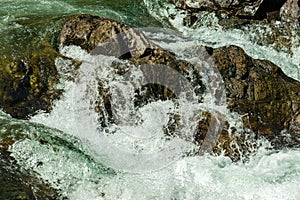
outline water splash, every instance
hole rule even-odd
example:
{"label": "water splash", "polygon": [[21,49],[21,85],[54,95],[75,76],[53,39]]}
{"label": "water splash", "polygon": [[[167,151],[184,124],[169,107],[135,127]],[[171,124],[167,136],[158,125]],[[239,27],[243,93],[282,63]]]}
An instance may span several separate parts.
{"label": "water splash", "polygon": [[[166,27],[173,27],[187,37],[194,41],[198,41],[199,44],[209,46],[215,48],[228,45],[236,45],[244,49],[248,55],[256,59],[263,59],[270,60],[278,66],[289,76],[300,81],[299,70],[300,68],[299,55],[300,48],[299,43],[300,39],[297,32],[295,30],[291,30],[292,40],[288,46],[290,53],[283,51],[284,47],[283,46],[279,52],[275,45],[275,41],[271,42],[270,44],[266,43],[266,38],[274,33],[270,25],[253,24],[239,29],[234,27],[230,29],[221,27],[218,23],[218,18],[212,13],[208,13],[204,12],[200,13],[199,21],[191,27],[184,26],[184,20],[187,15],[187,11],[178,11],[173,4],[169,4],[167,0],[161,1],[143,0],[148,9],[149,13],[157,19],[164,23]],[[278,23],[271,26],[282,27],[285,24]],[[282,34],[286,36],[286,33]]]}

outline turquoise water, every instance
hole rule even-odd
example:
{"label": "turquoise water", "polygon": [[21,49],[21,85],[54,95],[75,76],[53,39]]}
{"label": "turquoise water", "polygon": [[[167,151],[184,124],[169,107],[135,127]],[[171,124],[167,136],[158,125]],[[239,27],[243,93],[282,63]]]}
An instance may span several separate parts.
{"label": "turquoise water", "polygon": [[[194,109],[210,110],[215,109],[224,114],[235,127],[240,127],[240,117],[212,104],[210,96],[206,97],[204,104],[199,107],[183,98],[178,101],[179,107],[170,101],[158,101],[150,103],[137,110],[131,110],[131,102],[122,109],[118,108],[122,118],[132,118],[139,121],[138,126],[127,124],[110,125],[104,128],[97,124],[97,116],[89,104],[99,98],[95,93],[97,80],[101,79],[110,87],[120,89],[120,95],[126,100],[130,99],[131,85],[122,85],[123,77],[114,73],[113,63],[121,61],[113,57],[101,56],[91,56],[78,47],[60,47],[60,53],[69,57],[84,61],[74,82],[67,80],[68,64],[57,59],[57,67],[62,76],[60,86],[66,89],[63,97],[55,103],[53,110],[50,114],[40,113],[28,121],[14,119],[0,111],[0,137],[16,140],[10,150],[18,166],[49,185],[71,200],[123,199],[143,200],[153,199],[164,200],[233,199],[250,200],[255,199],[278,200],[300,200],[300,149],[287,149],[279,151],[266,150],[271,145],[266,141],[262,141],[263,147],[245,163],[233,163],[229,158],[222,156],[186,156],[187,152],[193,151],[196,147],[191,143],[181,138],[166,138],[161,130],[170,112],[179,112],[192,119]],[[85,1],[81,0],[57,1],[44,0],[40,1],[28,0],[2,1],[0,9],[0,29],[1,53],[3,57],[13,57],[33,48],[40,41],[50,36],[59,23],[52,21],[71,14],[86,13],[115,19],[135,27],[145,28],[145,34],[158,44],[185,57],[184,50],[193,48],[197,45],[203,44],[215,47],[230,44],[239,45],[255,58],[267,58],[280,66],[289,75],[298,79],[299,49],[295,46],[292,55],[277,51],[271,46],[260,46],[250,41],[248,36],[240,30],[224,30],[214,27],[201,26],[195,30],[188,29],[180,25],[180,16],[173,21],[167,19],[164,1],[129,1],[119,0]],[[213,26],[215,18],[209,18],[208,22]],[[134,77],[141,78],[137,70]],[[172,30],[160,29],[174,26]],[[145,134],[151,135],[145,141]],[[152,155],[162,155],[163,159]],[[191,126],[197,121],[191,121]]]}

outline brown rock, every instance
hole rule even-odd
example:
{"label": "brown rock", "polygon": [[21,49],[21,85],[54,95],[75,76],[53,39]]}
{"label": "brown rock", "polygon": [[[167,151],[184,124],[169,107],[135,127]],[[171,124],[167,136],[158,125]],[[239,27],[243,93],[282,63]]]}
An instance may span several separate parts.
{"label": "brown rock", "polygon": [[[225,154],[229,156],[234,160],[239,157],[250,149],[255,149],[260,145],[256,143],[251,143],[259,136],[264,136],[273,141],[277,142],[279,147],[295,145],[295,140],[287,141],[282,137],[278,140],[281,131],[288,129],[298,130],[296,127],[298,122],[297,118],[293,121],[296,115],[299,111],[300,93],[300,83],[286,76],[279,67],[268,61],[254,59],[247,55],[241,48],[234,46],[215,48],[206,48],[214,60],[217,68],[225,81],[228,105],[230,110],[244,116],[242,117],[245,128],[257,134],[255,135],[248,134],[246,130],[239,130],[239,133],[226,125],[223,129],[216,145],[213,150],[218,153],[225,149]],[[113,43],[112,48],[120,49],[121,43],[125,45],[125,49],[129,49],[130,55],[124,56],[125,50],[110,52],[107,55],[113,55],[125,59],[129,59],[130,63],[136,67],[140,67],[144,75],[155,79],[153,73],[163,77],[167,80],[164,86],[152,84],[142,88],[143,92],[137,90],[135,106],[140,106],[147,103],[152,100],[163,99],[175,99],[174,92],[167,88],[177,88],[168,79],[163,72],[153,71],[153,68],[146,66],[152,66],[160,64],[173,69],[181,74],[191,81],[194,87],[200,86],[197,94],[201,95],[205,89],[200,77],[194,74],[194,78],[187,76],[188,72],[193,70],[193,65],[187,62],[177,59],[173,53],[165,50],[158,46],[153,44],[147,40],[143,34],[137,31],[129,31],[129,28],[114,21],[86,15],[73,17],[63,25],[63,29],[60,35],[60,40],[63,45],[75,44],[80,46],[91,53],[95,53],[95,49],[99,46],[105,50],[97,52],[106,54],[105,46],[106,40]],[[99,82],[99,91],[103,99],[99,101],[96,110],[102,115],[102,119],[108,118],[103,124],[114,121],[112,114],[110,102],[111,95],[108,90]],[[195,137],[195,141],[201,145],[205,138],[208,127],[208,123],[211,118],[209,112],[200,122],[197,135]],[[180,125],[180,116],[176,116],[169,125],[169,131],[173,128]],[[105,34],[99,39],[90,39],[88,35],[98,35]],[[118,32],[122,32],[120,41],[112,39]],[[122,66],[116,66],[116,73],[124,73]],[[136,42],[142,46],[138,51],[134,51]],[[80,31],[85,27],[89,27],[90,31]],[[171,132],[166,133],[172,135]]]}
{"label": "brown rock", "polygon": [[59,38],[59,42],[64,45],[76,45],[86,50],[92,54],[101,54],[108,55],[125,58],[135,58],[141,56],[147,48],[153,48],[152,46],[153,44],[146,39],[144,35],[137,31],[125,25],[113,20],[100,18],[100,17],[89,15],[76,15],[67,20],[63,25]]}
{"label": "brown rock", "polygon": [[[137,89],[134,105],[138,107],[157,99],[165,100],[175,98],[177,93],[176,91],[181,88],[182,81],[179,80],[178,73],[188,80],[192,80],[192,84],[195,88],[195,92],[200,96],[205,89],[204,85],[199,74],[195,73],[190,74],[190,70],[193,69],[193,65],[185,61],[177,59],[173,53],[163,49],[149,41],[142,32],[134,29],[115,21],[89,15],[77,15],[72,17],[64,23],[59,38],[61,45],[78,45],[92,54],[101,54],[115,56],[127,60],[134,66],[141,70],[149,83],[142,88]],[[98,89],[102,97],[97,103],[96,110],[100,115],[102,125],[114,121],[112,114],[110,101],[111,95],[109,91],[103,86],[103,83],[99,82]],[[116,64],[116,73],[122,73],[123,67]]]}
{"label": "brown rock", "polygon": [[300,96],[300,83],[297,81],[285,75],[279,67],[268,61],[264,60],[257,60],[250,57],[239,47],[231,46],[227,47],[223,47],[212,50],[212,55],[215,59],[215,63],[219,70],[225,82],[227,95],[228,105],[231,110],[245,116],[244,118],[245,124],[250,129],[259,134],[279,134],[283,129],[288,129],[294,117],[299,110]]}

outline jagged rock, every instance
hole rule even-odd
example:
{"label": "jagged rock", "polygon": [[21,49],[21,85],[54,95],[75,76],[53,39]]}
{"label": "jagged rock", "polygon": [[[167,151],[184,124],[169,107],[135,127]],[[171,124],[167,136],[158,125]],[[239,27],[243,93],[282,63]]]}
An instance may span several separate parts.
{"label": "jagged rock", "polygon": [[69,19],[64,23],[58,40],[59,40],[60,44],[67,45],[76,45],[86,50],[92,54],[102,54],[125,58],[127,59],[132,57],[136,58],[142,55],[147,48],[153,48],[155,44],[153,44],[146,39],[144,35],[134,29],[132,29],[126,25],[113,20],[108,19],[104,19],[97,16],[87,15],[75,15]]}
{"label": "jagged rock", "polygon": [[47,44],[45,44],[34,52],[32,52],[30,56],[25,56],[14,61],[2,60],[0,70],[0,107],[7,113],[16,118],[26,118],[35,113],[36,111],[41,110],[50,111],[52,101],[57,98],[61,91],[55,89],[55,85],[58,83],[59,77],[55,64],[55,60],[59,55],[52,47]]}
{"label": "jagged rock", "polygon": [[[300,31],[299,22],[300,18],[299,1],[295,0],[275,0],[277,1],[267,0],[239,1],[237,0],[228,1],[206,0],[192,0],[172,1],[168,1],[177,7],[178,13],[184,13],[182,25],[195,29],[199,27],[206,26],[220,26],[227,29],[235,28],[240,30],[247,34],[249,38],[253,43],[264,46],[268,46],[278,51],[292,54],[292,49],[299,46],[299,42],[297,40]],[[168,18],[172,19],[171,13]],[[257,34],[248,34],[254,32]]]}
{"label": "jagged rock", "polygon": [[[221,155],[222,154],[229,157],[234,161],[243,160],[243,161],[248,159],[248,156],[255,152],[261,145],[260,142],[257,142],[257,139],[254,134],[245,130],[238,130],[234,127],[230,127],[228,121],[225,121],[224,127],[222,127],[220,134],[215,142],[216,142],[212,148],[212,152],[217,155]],[[205,143],[205,139],[207,136],[208,130],[210,126],[210,123],[212,119],[212,114],[208,112],[203,112],[197,128],[197,132],[195,135],[195,141],[201,148]]]}
{"label": "jagged rock", "polygon": [[249,57],[241,48],[234,46],[230,46],[209,50],[225,82],[227,94],[228,106],[231,110],[245,116],[244,117],[244,125],[248,128],[259,134],[277,134],[281,131],[289,128],[292,120],[299,111],[300,107],[300,83],[284,74],[281,69],[269,61],[265,60],[259,60]]}
{"label": "jagged rock", "polygon": [[294,142],[295,140],[295,144],[291,146],[298,147],[299,149],[300,145],[300,114],[298,114],[300,113],[296,114],[290,124],[288,131],[290,133],[293,140]]}
{"label": "jagged rock", "polygon": [[[86,15],[77,15],[72,17],[64,23],[59,38],[60,44],[65,45],[77,45],[86,50],[92,54],[101,54],[115,56],[125,60],[129,60],[130,64],[141,69],[145,77],[152,80],[164,81],[164,84],[154,83],[148,84],[139,91],[136,91],[135,106],[139,107],[156,99],[166,100],[164,99],[174,98],[174,93],[176,88],[180,88],[180,80],[174,81],[177,76],[169,73],[180,73],[189,80],[191,80],[197,94],[201,95],[205,89],[200,76],[195,73],[189,73],[193,66],[189,63],[185,61],[177,59],[173,53],[163,49],[147,39],[142,32],[112,20],[104,19],[96,16]],[[113,121],[110,99],[111,95],[100,81],[98,90],[103,98],[98,103],[96,109],[101,115],[102,125],[106,124]],[[157,66],[156,70],[161,70],[161,72],[156,71],[152,73],[152,68],[146,66]],[[165,73],[166,68],[172,68],[173,70],[166,74]],[[117,68],[123,68],[119,66],[114,66]]]}
{"label": "jagged rock", "polygon": [[[299,111],[300,93],[300,83],[286,76],[281,69],[270,62],[265,60],[256,60],[247,55],[241,48],[234,46],[215,48],[206,48],[212,57],[225,82],[227,95],[228,106],[230,110],[244,116],[243,119],[245,130],[239,133],[233,134],[234,131],[228,129],[228,125],[224,128],[214,149],[215,153],[225,150],[225,154],[235,159],[242,152],[246,152],[251,142],[260,136],[265,136],[274,141],[281,131],[289,129],[292,125],[292,121]],[[86,15],[73,17],[63,25],[63,30],[60,36],[60,42],[64,45],[76,44],[87,50],[88,52],[93,53],[93,49],[97,49],[97,45],[102,46],[108,42],[112,42],[115,49],[125,44],[125,49],[135,50],[134,45],[141,37],[143,42],[137,42],[143,47],[138,53],[122,56],[122,51],[113,51],[118,53],[107,54],[112,55],[125,59],[128,59],[130,64],[136,67],[160,64],[170,67],[183,75],[189,80],[193,80],[191,84],[195,87],[200,85],[198,93],[200,96],[205,89],[200,77],[196,77],[195,73],[193,78],[186,76],[189,71],[193,71],[193,65],[184,61],[178,60],[175,55],[171,52],[164,50],[160,47],[149,42],[142,33],[135,31],[128,32],[129,28],[114,21],[111,22],[104,18],[102,23],[101,18]],[[135,106],[139,106],[146,103],[151,99],[174,99],[174,93],[167,88],[173,86],[166,84],[166,86],[149,85],[145,88],[146,92],[137,92]],[[99,83],[99,92],[103,98],[96,109],[100,114],[103,110],[111,116],[107,117],[103,113],[102,118],[107,118],[111,123],[113,120],[110,102],[111,95],[107,88],[103,87],[102,83]],[[201,121],[195,141],[201,144],[201,138],[205,137],[205,130],[208,128],[207,121],[211,117],[208,115]],[[100,27],[104,27],[109,34],[103,40],[90,40],[84,33],[90,33],[96,30],[103,34]],[[84,27],[93,27],[91,32],[82,32],[78,37],[77,31]],[[145,67],[141,69],[145,76],[153,73],[150,68]],[[124,32],[119,40],[109,39],[119,32]],[[282,143],[277,145],[278,147],[285,146],[292,146],[294,141],[287,144]],[[236,146],[242,147],[237,154],[236,150]],[[256,135],[247,134],[248,131],[256,133]],[[254,150],[259,144],[254,147],[249,148]],[[278,144],[284,140],[277,140]],[[117,66],[118,70],[123,67]],[[176,120],[180,125],[180,120]],[[115,24],[112,28],[111,23]]]}

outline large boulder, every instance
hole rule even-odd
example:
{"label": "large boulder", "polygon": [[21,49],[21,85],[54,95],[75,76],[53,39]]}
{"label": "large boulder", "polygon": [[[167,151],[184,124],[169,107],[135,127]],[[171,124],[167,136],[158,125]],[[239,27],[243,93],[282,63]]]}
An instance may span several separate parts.
{"label": "large boulder", "polygon": [[[154,80],[160,81],[163,80],[164,84],[159,84],[151,83],[141,89],[143,91],[136,91],[135,106],[138,107],[143,105],[147,102],[159,99],[163,100],[175,98],[174,89],[180,88],[180,81],[174,81],[175,74],[178,73],[190,80],[191,80],[197,94],[201,95],[205,89],[200,76],[197,73],[189,73],[193,67],[190,63],[176,58],[174,53],[165,50],[148,40],[143,33],[136,29],[133,29],[116,21],[89,15],[75,15],[68,20],[62,25],[62,29],[59,35],[59,39],[60,45],[76,45],[86,50],[91,54],[101,54],[118,57],[124,60],[128,60],[130,64],[138,68],[143,72],[144,76],[148,78],[150,82]],[[100,80],[98,89],[102,99],[99,100],[96,109],[100,116],[102,126],[114,121],[111,109],[111,94],[108,89],[104,87]],[[116,73],[125,73],[121,71],[124,67],[116,65]],[[152,72],[152,68],[146,66],[157,66],[158,71]],[[164,73],[167,69],[169,73],[174,73],[174,75]]]}
{"label": "large boulder", "polygon": [[284,129],[288,130],[291,125],[293,118],[295,118],[300,108],[300,83],[284,74],[281,69],[269,61],[254,59],[247,55],[241,48],[234,46],[228,46],[215,49],[210,48],[208,49],[215,61],[215,64],[219,70],[225,82],[227,95],[228,106],[231,110],[245,116],[244,117],[244,126],[259,134],[278,134]]}
{"label": "large boulder", "polygon": [[86,50],[92,54],[102,54],[125,58],[126,59],[133,57],[134,58],[141,56],[147,48],[152,48],[153,44],[146,39],[144,35],[134,29],[131,28],[126,25],[110,19],[104,19],[97,16],[87,15],[76,15],[71,17],[63,24],[58,40],[62,45],[76,45],[81,47]]}
{"label": "large boulder", "polygon": [[[228,107],[231,111],[239,114],[243,116],[244,130],[234,130],[226,121],[216,146],[214,148],[214,152],[219,153],[226,149],[225,154],[229,156],[235,160],[239,157],[241,152],[246,152],[250,149],[254,149],[260,144],[250,143],[261,136],[267,137],[270,141],[274,141],[278,143],[277,147],[295,146],[295,139],[284,144],[282,139],[277,139],[283,130],[297,130],[299,106],[300,83],[286,76],[279,67],[268,61],[254,59],[247,55],[241,48],[234,46],[215,48],[205,48],[214,60],[215,64],[219,71],[225,82]],[[85,49],[91,53],[102,53],[116,56],[122,59],[129,60],[129,63],[136,67],[159,64],[172,68],[187,77],[188,72],[193,72],[193,65],[185,61],[177,59],[175,54],[165,50],[149,41],[141,32],[133,31],[129,28],[116,22],[87,15],[81,16],[74,16],[64,24],[59,41],[64,45],[78,45]],[[174,94],[166,88],[172,88],[172,86],[167,84],[166,87],[154,85],[147,86],[146,91],[138,93],[135,106],[139,106],[145,104],[150,99],[174,99]],[[112,122],[114,120],[112,115],[109,89],[99,82],[99,92],[103,98],[98,105],[96,110],[100,113],[104,112],[109,114],[108,121]],[[202,116],[198,128],[198,132],[195,137],[195,142],[200,144],[204,141],[211,117],[210,113]],[[194,77],[189,79],[194,87],[200,88],[197,95],[201,95],[206,89],[201,80],[201,77],[195,74]],[[142,71],[146,76],[153,73],[151,68],[143,67]],[[113,51],[106,51],[107,46],[112,41],[111,49],[116,49]],[[106,35],[99,39],[95,40],[93,35]],[[173,120],[173,122],[180,124],[180,117],[176,116],[177,120]],[[127,52],[116,50],[119,48],[127,49]],[[136,49],[133,44],[138,44],[138,51],[133,51]],[[80,31],[85,27],[89,27],[87,31]],[[106,114],[101,114],[101,118],[105,118]],[[105,51],[97,51],[97,49],[104,49]],[[131,52],[125,56],[121,53],[126,53]],[[121,37],[116,36],[121,32]],[[120,69],[123,67],[118,67],[115,69]],[[256,134],[247,134],[251,132]]]}

